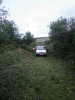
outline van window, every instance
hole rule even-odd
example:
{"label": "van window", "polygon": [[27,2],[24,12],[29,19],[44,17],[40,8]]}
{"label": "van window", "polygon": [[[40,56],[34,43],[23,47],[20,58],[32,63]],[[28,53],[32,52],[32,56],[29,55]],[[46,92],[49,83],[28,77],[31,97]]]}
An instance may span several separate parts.
{"label": "van window", "polygon": [[37,45],[36,50],[46,50],[46,47],[44,46],[38,46]]}

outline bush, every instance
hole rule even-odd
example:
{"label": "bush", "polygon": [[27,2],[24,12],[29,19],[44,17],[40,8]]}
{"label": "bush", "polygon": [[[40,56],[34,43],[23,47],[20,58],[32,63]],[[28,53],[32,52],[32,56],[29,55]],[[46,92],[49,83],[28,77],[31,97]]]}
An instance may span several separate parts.
{"label": "bush", "polygon": [[[62,55],[67,56],[68,53],[69,55],[69,52],[74,50],[74,45],[75,47],[74,43],[75,33],[75,26],[74,22],[75,24],[75,19],[73,20],[69,20],[71,23],[68,23],[68,21],[65,17],[65,19],[61,18],[60,17],[60,21],[59,18],[56,22],[52,22],[50,26],[50,28],[51,32],[49,33],[51,36],[51,40],[50,41],[53,45],[55,51],[62,56]],[[70,27],[73,25],[74,28]]]}
{"label": "bush", "polygon": [[13,64],[16,63],[16,62],[21,60],[20,55],[17,51],[17,53],[15,53],[12,51],[5,51],[0,58],[0,64],[1,68],[5,66],[8,66]]}
{"label": "bush", "polygon": [[27,50],[27,45],[23,44],[21,44],[21,48]]}

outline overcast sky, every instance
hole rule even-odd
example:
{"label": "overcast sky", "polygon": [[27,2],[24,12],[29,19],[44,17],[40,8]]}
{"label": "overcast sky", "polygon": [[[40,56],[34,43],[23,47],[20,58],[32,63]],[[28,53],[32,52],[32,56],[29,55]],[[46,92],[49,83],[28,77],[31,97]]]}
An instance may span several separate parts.
{"label": "overcast sky", "polygon": [[56,20],[62,16],[63,18],[66,17],[66,18],[75,17],[75,0],[3,0],[3,2],[0,6],[1,9],[4,5],[6,10],[7,8],[7,11],[9,7],[9,11],[10,15],[9,19],[14,20],[19,29],[20,33],[26,34],[25,33],[25,32],[30,31],[34,36],[35,37],[41,37],[48,36],[49,28],[47,25],[51,24],[49,23]]}

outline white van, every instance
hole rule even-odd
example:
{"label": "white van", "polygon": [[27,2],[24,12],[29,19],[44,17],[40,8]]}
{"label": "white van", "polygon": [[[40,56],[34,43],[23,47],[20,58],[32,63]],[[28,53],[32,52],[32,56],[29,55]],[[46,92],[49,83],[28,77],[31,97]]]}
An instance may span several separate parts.
{"label": "white van", "polygon": [[40,55],[47,56],[47,53],[46,46],[36,46],[35,51],[36,56]]}

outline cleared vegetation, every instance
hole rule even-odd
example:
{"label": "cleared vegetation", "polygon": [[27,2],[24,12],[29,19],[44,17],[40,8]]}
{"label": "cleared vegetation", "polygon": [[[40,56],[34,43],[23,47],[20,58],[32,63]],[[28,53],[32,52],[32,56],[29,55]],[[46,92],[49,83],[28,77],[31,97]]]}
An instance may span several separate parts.
{"label": "cleared vegetation", "polygon": [[38,100],[73,100],[75,99],[75,82],[74,73],[70,71],[67,67],[69,67],[69,65],[65,62],[60,59],[57,59],[55,58],[51,55],[47,57],[36,57],[35,58],[34,53],[31,53],[23,49],[18,48],[14,48],[16,49],[9,51],[11,50],[6,51],[5,50],[3,54],[0,54],[0,89],[1,89],[0,94],[0,99],[3,100]]}

